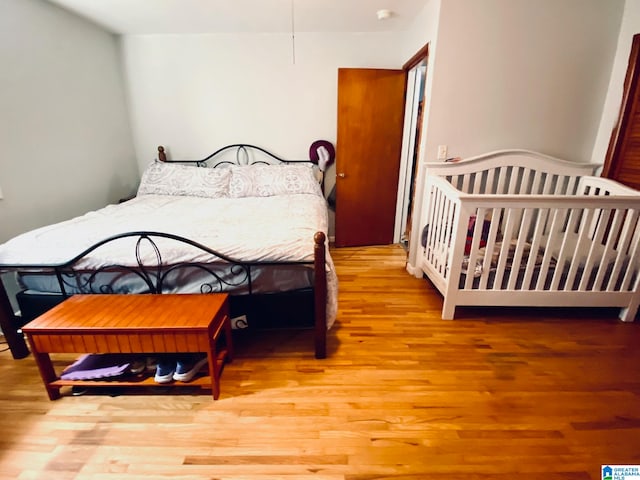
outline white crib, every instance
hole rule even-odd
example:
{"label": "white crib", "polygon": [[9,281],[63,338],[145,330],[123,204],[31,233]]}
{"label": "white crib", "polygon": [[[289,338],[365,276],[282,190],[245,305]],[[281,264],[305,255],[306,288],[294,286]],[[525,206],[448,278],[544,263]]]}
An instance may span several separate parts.
{"label": "white crib", "polygon": [[526,150],[506,150],[490,153],[455,163],[427,163],[424,203],[421,215],[422,245],[419,266],[444,297],[442,319],[453,319],[457,306],[566,306],[621,307],[620,319],[633,322],[640,303],[640,193],[608,179],[592,176],[598,165],[576,164]]}

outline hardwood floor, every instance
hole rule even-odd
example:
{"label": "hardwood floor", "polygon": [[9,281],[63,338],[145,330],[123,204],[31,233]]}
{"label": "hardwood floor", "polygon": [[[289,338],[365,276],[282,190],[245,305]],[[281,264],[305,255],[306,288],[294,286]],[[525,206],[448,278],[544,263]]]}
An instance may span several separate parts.
{"label": "hardwood floor", "polygon": [[[334,249],[340,284],[339,317],[329,336],[327,360],[314,360],[311,332],[278,332],[258,338],[240,337],[236,343],[236,357],[222,373],[220,400],[213,402],[210,395],[171,390],[127,395],[92,394],[49,401],[32,357],[16,361],[6,352],[0,354],[0,479],[93,479],[97,480],[216,479],[242,480],[287,479],[313,480],[434,479],[599,479],[602,464],[640,464],[640,323],[620,324],[614,312],[567,309],[462,309],[453,322],[440,320],[441,297],[426,280],[415,279],[404,271],[404,250],[398,246]],[[59,366],[72,357],[54,356]]]}

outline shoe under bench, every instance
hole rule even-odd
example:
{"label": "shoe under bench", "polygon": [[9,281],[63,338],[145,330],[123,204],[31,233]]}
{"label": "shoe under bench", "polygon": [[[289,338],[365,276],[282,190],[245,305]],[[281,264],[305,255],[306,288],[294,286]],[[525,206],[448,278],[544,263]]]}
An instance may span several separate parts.
{"label": "shoe under bench", "polygon": [[[104,387],[137,387],[198,386],[206,390],[210,389],[214,399],[218,399],[220,392],[220,376],[225,362],[230,362],[233,356],[232,334],[229,313],[228,294],[176,294],[138,295],[132,294],[74,295],[23,327],[48,395],[52,401],[61,397],[60,388],[69,386]],[[189,382],[157,383],[150,377],[126,377],[120,380],[63,380],[56,374],[49,353],[126,353],[139,354],[190,353],[203,352],[207,354],[209,375],[195,378]]]}

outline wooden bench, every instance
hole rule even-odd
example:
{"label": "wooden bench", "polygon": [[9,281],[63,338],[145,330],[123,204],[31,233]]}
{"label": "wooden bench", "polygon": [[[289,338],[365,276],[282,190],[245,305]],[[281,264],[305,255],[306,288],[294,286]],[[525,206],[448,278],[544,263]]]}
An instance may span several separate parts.
{"label": "wooden bench", "polygon": [[[211,389],[214,400],[220,396],[219,382],[221,371],[225,361],[231,361],[233,355],[232,336],[229,314],[228,294],[191,294],[119,295],[75,295],[45,313],[23,327],[50,400],[60,398],[60,388],[67,386],[174,386],[197,385],[204,389]],[[121,353],[158,354],[159,353],[205,352],[208,358],[209,376],[197,377],[188,383],[178,382],[159,384],[154,382],[153,377],[125,377],[114,380],[61,380],[55,371],[48,353]],[[219,341],[224,331],[224,342]]]}

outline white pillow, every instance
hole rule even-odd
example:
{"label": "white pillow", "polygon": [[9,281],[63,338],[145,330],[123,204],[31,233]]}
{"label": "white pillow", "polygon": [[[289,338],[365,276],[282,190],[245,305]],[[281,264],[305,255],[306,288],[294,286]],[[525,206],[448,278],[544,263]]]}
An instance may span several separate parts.
{"label": "white pillow", "polygon": [[231,174],[229,185],[229,197],[261,197],[291,194],[311,194],[323,196],[313,168],[305,165],[271,165],[255,164],[247,166],[234,166],[230,168]]}
{"label": "white pillow", "polygon": [[143,173],[137,195],[152,194],[183,196],[192,196],[212,198],[228,197],[231,173],[229,169],[223,167],[218,169],[160,162],[154,162]]}

